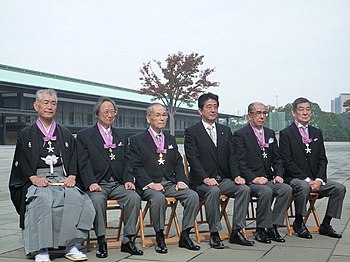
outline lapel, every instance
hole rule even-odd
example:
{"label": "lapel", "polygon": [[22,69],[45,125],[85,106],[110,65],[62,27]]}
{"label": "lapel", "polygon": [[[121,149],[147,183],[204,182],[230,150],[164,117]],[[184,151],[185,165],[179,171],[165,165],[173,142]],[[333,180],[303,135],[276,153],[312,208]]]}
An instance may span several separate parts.
{"label": "lapel", "polygon": [[298,144],[304,155],[306,155],[305,146],[302,141],[302,138],[300,134],[297,126],[296,125],[294,121],[290,126],[291,132],[295,138],[298,143]]}
{"label": "lapel", "polygon": [[95,145],[98,150],[104,158],[108,161],[110,161],[110,159],[107,151],[104,147],[104,141],[101,135],[97,126],[97,124],[94,125],[91,135],[91,139]]}
{"label": "lapel", "polygon": [[[150,151],[151,151],[153,155],[157,156],[158,155],[156,151],[156,146],[151,135],[148,130],[147,128],[144,132],[143,139],[143,140],[145,144],[149,150]],[[165,142],[166,144],[166,140],[165,138]]]}
{"label": "lapel", "polygon": [[[197,137],[203,137],[203,142],[207,145],[206,148],[208,148],[209,153],[210,153],[215,160],[217,160],[217,150],[213,142],[205,128],[202,122],[198,123],[198,132],[199,136]],[[217,136],[217,143],[219,147],[219,140],[222,140],[222,138],[219,139],[218,134],[219,133],[221,134],[221,132],[219,132],[219,127],[220,128],[218,124],[216,124]],[[223,135],[219,135],[221,136]]]}
{"label": "lapel", "polygon": [[122,139],[119,137],[117,129],[113,127],[111,127],[111,131],[112,133],[113,139],[112,143],[116,144],[116,148],[117,146],[118,148],[119,142],[124,142],[120,140]]}
{"label": "lapel", "polygon": [[315,150],[315,144],[316,146],[315,140],[316,138],[319,139],[317,136],[316,129],[309,125],[308,129],[309,133],[310,140],[311,138],[312,140],[310,144],[309,142],[309,145],[311,149],[311,150]]}
{"label": "lapel", "polygon": [[254,149],[257,153],[258,154],[260,159],[262,159],[262,155],[260,146],[259,145],[258,141],[254,132],[251,126],[250,125],[249,123],[246,128],[247,130],[247,134],[248,138],[252,144],[254,148]]}

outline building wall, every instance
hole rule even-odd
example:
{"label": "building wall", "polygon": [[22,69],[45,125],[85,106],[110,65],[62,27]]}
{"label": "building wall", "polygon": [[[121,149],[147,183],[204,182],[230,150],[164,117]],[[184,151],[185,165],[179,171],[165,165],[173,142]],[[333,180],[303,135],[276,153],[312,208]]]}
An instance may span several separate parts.
{"label": "building wall", "polygon": [[[27,126],[35,122],[37,114],[33,108],[36,91],[41,88],[36,87],[18,86],[10,86],[0,83],[0,144],[15,144],[18,131]],[[56,121],[68,128],[74,133],[80,130],[91,126],[96,123],[96,118],[93,114],[93,106],[96,102],[99,96],[89,95],[72,92],[66,92],[60,91],[58,94],[58,104],[56,116]],[[149,103],[112,98],[116,103],[118,107],[118,111],[115,126],[125,131],[129,136],[142,131],[147,128],[146,115],[146,109]],[[201,120],[197,110],[183,109],[179,109],[175,119],[175,132],[177,137],[183,137],[185,129]],[[219,114],[225,123],[230,116]]]}

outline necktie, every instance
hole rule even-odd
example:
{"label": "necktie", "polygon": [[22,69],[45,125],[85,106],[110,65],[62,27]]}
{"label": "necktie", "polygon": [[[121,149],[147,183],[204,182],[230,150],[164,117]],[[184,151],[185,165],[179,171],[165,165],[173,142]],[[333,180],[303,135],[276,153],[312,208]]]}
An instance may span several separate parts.
{"label": "necktie", "polygon": [[161,144],[161,138],[162,140],[161,135],[162,134],[157,134],[156,136],[158,144]]}
{"label": "necktie", "polygon": [[217,145],[215,135],[215,131],[212,129],[215,127],[211,126],[209,126],[207,127],[209,134],[209,135],[215,146]]}

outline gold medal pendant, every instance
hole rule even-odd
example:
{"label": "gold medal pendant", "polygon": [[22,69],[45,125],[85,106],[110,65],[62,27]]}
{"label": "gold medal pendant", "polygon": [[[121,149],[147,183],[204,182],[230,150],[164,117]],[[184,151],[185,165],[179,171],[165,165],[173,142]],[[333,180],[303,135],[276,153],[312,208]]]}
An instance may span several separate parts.
{"label": "gold medal pendant", "polygon": [[268,156],[266,152],[265,153],[265,148],[262,148],[262,154],[263,158],[267,158]]}
{"label": "gold medal pendant", "polygon": [[53,154],[54,150],[54,147],[52,147],[52,143],[49,139],[48,143],[49,147],[47,147],[48,153],[52,152]]}
{"label": "gold medal pendant", "polygon": [[306,149],[305,150],[307,154],[311,154],[311,148],[309,148],[309,143],[304,144],[306,145]]}
{"label": "gold medal pendant", "polygon": [[160,152],[158,161],[159,165],[164,165],[165,161],[163,158],[163,154],[161,153]]}
{"label": "gold medal pendant", "polygon": [[115,155],[113,153],[111,148],[109,148],[110,155],[109,156],[112,162],[112,160],[115,160]]}

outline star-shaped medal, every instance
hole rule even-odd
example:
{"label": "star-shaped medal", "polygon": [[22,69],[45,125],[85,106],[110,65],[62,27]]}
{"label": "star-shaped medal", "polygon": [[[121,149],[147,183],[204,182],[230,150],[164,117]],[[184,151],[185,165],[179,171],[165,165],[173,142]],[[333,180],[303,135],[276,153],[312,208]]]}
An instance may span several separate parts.
{"label": "star-shaped medal", "polygon": [[47,147],[48,153],[53,152],[54,152],[54,147],[50,146],[52,145],[52,143],[49,139],[48,143],[49,147]]}
{"label": "star-shaped medal", "polygon": [[264,150],[262,154],[263,158],[267,158],[268,155],[267,154]]}
{"label": "star-shaped medal", "polygon": [[115,153],[114,155],[111,148],[109,148],[110,155],[109,156],[112,162],[112,160],[115,160]]}
{"label": "star-shaped medal", "polygon": [[159,165],[164,165],[165,161],[163,158],[163,154],[161,153],[160,152],[158,161]]}
{"label": "star-shaped medal", "polygon": [[305,150],[307,154],[311,154],[311,148],[309,148],[309,144],[307,143],[308,144],[304,144],[306,145],[306,149]]}
{"label": "star-shaped medal", "polygon": [[111,160],[115,160],[115,156],[112,152],[109,156]]}

